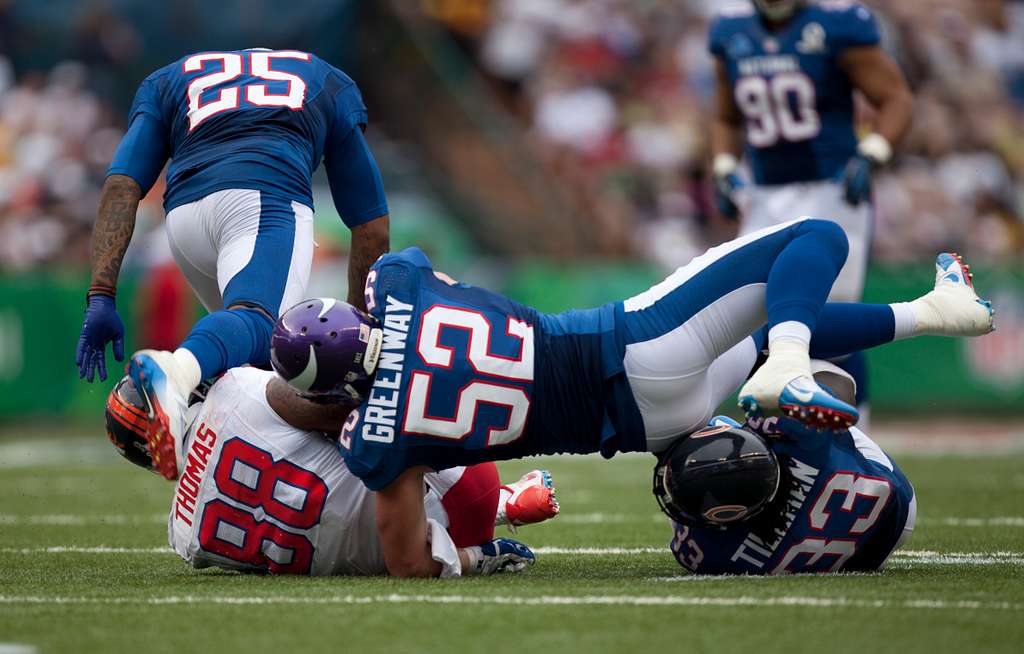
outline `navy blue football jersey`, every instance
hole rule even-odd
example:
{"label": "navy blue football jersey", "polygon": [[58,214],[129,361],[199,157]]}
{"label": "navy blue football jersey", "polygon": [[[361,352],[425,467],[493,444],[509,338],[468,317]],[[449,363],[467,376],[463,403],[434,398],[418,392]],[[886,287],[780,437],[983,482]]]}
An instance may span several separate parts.
{"label": "navy blue football jersey", "polygon": [[773,185],[828,179],[838,175],[858,146],[854,126],[853,88],[838,59],[847,48],[878,45],[880,39],[878,27],[871,12],[859,3],[842,0],[822,0],[801,10],[778,31],[770,31],[752,6],[739,5],[720,14],[710,28],[709,49],[725,65],[735,101],[745,118],[746,150],[754,178],[758,184]]}
{"label": "navy blue football jersey", "polygon": [[769,418],[748,421],[746,427],[762,435],[776,455],[782,471],[780,485],[773,501],[757,516],[726,529],[697,528],[675,524],[671,549],[682,566],[697,574],[772,574],[878,570],[913,528],[917,505],[913,487],[898,467],[879,446],[858,429],[824,434],[808,430],[794,421]]}
{"label": "navy blue football jersey", "polygon": [[[345,222],[351,226],[388,213],[378,172],[360,133],[367,120],[367,111],[356,84],[346,74],[308,52],[254,49],[190,54],[152,73],[141,83],[131,109],[128,130],[107,173],[132,176],[146,193],[169,158],[164,206],[166,211],[224,189],[256,189],[312,207],[311,176],[325,155],[335,201]],[[354,188],[340,188],[342,178],[352,178]],[[346,165],[361,166],[356,171],[345,170]]]}
{"label": "navy blue football jersey", "polygon": [[617,336],[615,313],[622,303],[554,315],[544,314],[492,292],[462,283],[449,283],[436,276],[427,257],[416,247],[401,252],[383,255],[371,269],[366,283],[366,307],[382,326],[383,339],[373,386],[361,406],[351,413],[339,440],[348,468],[375,491],[385,487],[407,468],[423,465],[435,469],[541,454],[603,452],[609,456],[616,450],[643,449],[643,424],[623,372],[621,338]]}

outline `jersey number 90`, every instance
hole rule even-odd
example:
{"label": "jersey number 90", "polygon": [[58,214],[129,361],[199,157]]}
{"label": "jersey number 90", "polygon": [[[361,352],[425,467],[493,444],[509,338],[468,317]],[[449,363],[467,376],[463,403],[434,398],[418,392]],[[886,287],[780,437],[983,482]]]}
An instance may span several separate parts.
{"label": "jersey number 90", "polygon": [[[183,72],[191,73],[204,71],[211,62],[220,64],[221,70],[197,77],[191,81],[187,88],[189,131],[193,130],[206,119],[218,113],[239,108],[241,101],[241,88],[245,88],[245,101],[252,105],[264,107],[285,107],[295,110],[302,109],[307,86],[305,80],[295,74],[272,69],[274,59],[310,60],[310,53],[295,51],[251,51],[244,56],[238,53],[204,53],[193,55],[183,62]],[[287,90],[284,94],[268,94],[267,84],[248,84],[243,87],[233,86],[221,88],[216,99],[202,102],[202,94],[208,90],[230,82],[243,74],[245,59],[248,60],[249,76],[263,80],[289,83]]]}
{"label": "jersey number 90", "polygon": [[807,140],[817,136],[821,129],[820,117],[816,109],[815,88],[810,79],[802,73],[790,72],[778,74],[768,79],[757,76],[743,77],[737,81],[734,91],[736,101],[746,120],[747,141],[752,147],[761,148],[773,146],[781,139],[792,142]]}

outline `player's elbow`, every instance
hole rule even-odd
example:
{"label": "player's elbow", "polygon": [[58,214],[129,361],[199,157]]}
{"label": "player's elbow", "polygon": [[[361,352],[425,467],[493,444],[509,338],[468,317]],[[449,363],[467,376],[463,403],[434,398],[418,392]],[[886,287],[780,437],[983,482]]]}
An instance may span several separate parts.
{"label": "player's elbow", "polygon": [[118,174],[111,174],[105,179],[102,189],[102,194],[112,194],[121,197],[134,197],[141,200],[142,194],[141,187],[137,181],[128,175]]}

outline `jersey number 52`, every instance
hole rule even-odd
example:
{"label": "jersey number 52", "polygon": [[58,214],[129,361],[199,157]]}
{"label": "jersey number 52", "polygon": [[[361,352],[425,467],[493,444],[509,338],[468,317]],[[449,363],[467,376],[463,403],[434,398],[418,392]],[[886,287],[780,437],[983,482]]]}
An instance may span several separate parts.
{"label": "jersey number 52", "polygon": [[451,369],[455,350],[440,343],[442,329],[456,329],[469,331],[468,351],[464,354],[478,376],[458,391],[454,417],[432,417],[427,412],[433,372],[414,371],[410,382],[403,431],[454,440],[460,440],[477,430],[477,409],[483,403],[509,409],[508,423],[499,427],[487,427],[486,446],[511,443],[522,435],[530,408],[530,398],[524,389],[514,384],[503,383],[499,380],[532,382],[534,378],[534,334],[532,325],[511,317],[507,319],[506,334],[521,342],[518,355],[509,357],[491,353],[490,348],[492,325],[482,313],[464,308],[435,305],[423,314],[417,348],[419,354],[428,367]]}
{"label": "jersey number 52", "polygon": [[[193,130],[206,119],[218,113],[239,108],[241,101],[241,88],[245,89],[245,101],[251,105],[267,107],[287,107],[293,110],[302,109],[307,86],[305,80],[295,74],[272,69],[274,59],[310,60],[310,53],[295,51],[252,51],[244,55],[230,52],[197,54],[185,59],[182,70],[186,73],[202,72],[212,64],[221,70],[194,78],[187,88],[189,131]],[[204,102],[201,97],[206,90],[228,83],[242,75],[246,58],[248,62],[249,76],[263,80],[289,83],[287,91],[281,95],[268,93],[267,84],[248,84],[243,87],[231,86],[220,89],[216,99]]]}

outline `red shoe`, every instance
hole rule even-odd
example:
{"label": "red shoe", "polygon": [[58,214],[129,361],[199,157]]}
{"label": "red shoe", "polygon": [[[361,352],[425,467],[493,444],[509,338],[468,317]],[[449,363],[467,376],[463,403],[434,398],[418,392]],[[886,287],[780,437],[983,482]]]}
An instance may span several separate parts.
{"label": "red shoe", "polygon": [[559,505],[555,495],[555,488],[550,473],[545,470],[535,470],[528,473],[516,482],[501,487],[501,500],[496,518],[496,525],[506,524],[512,527],[539,523],[555,517],[559,511]]}

